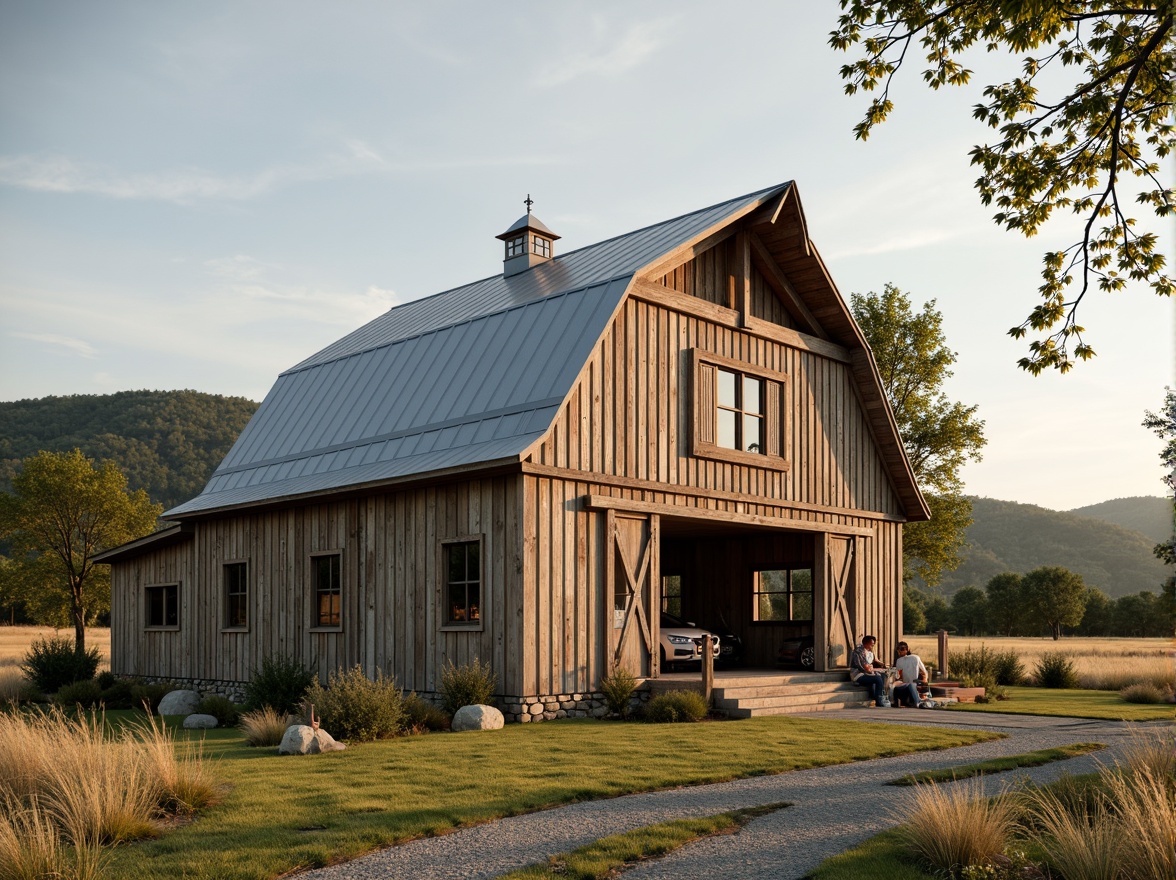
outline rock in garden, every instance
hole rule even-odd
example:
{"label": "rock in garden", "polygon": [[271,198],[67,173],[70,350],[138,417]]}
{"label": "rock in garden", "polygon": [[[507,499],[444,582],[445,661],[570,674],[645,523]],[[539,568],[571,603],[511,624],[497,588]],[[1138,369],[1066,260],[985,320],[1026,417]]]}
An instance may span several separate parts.
{"label": "rock in garden", "polygon": [[308,725],[293,725],[286,730],[278,750],[279,754],[315,754],[342,750],[346,748],[345,744],[337,742],[324,730],[316,730]]}
{"label": "rock in garden", "polygon": [[186,729],[206,729],[218,727],[218,722],[215,716],[204,714],[190,714],[184,719],[183,726]]}
{"label": "rock in garden", "polygon": [[452,720],[451,727],[453,731],[501,729],[504,725],[504,717],[498,709],[487,705],[470,705],[459,708]]}
{"label": "rock in garden", "polygon": [[161,699],[158,709],[158,715],[190,715],[195,713],[201,701],[201,697],[198,692],[191,690],[176,690],[168,693]]}

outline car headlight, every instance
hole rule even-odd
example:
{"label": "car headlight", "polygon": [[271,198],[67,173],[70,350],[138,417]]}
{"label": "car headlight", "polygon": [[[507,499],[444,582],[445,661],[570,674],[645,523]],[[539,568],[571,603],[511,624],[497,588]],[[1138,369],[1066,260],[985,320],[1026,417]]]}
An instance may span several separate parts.
{"label": "car headlight", "polygon": [[693,640],[687,637],[672,635],[667,635],[666,637],[671,644],[680,645],[691,644]]}

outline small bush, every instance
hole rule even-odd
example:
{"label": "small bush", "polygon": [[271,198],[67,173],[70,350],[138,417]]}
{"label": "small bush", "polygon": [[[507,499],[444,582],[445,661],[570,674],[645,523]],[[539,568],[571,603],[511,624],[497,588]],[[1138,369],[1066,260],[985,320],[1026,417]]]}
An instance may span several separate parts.
{"label": "small bush", "polygon": [[990,651],[983,643],[979,649],[968,648],[962,652],[951,656],[950,669],[953,677],[990,677],[995,685],[1019,685],[1026,679],[1024,667],[1018,655],[1014,650],[1000,651]]}
{"label": "small bush", "polygon": [[115,685],[119,680],[110,670],[105,670],[98,674],[96,679],[100,688],[104,691],[109,689]]}
{"label": "small bush", "polygon": [[404,708],[406,720],[406,727],[413,732],[420,733],[426,730],[439,731],[449,729],[449,718],[443,710],[414,692],[404,697]]}
{"label": "small bush", "polygon": [[293,721],[291,717],[268,706],[264,706],[259,709],[246,712],[240,716],[239,727],[250,746],[275,746],[280,744],[286,730]]}
{"label": "small bush", "polygon": [[1149,682],[1142,682],[1131,685],[1120,690],[1120,695],[1123,700],[1130,703],[1155,704],[1167,702],[1169,698],[1168,693]]}
{"label": "small bush", "polygon": [[652,723],[698,722],[706,717],[708,709],[704,696],[696,691],[674,690],[652,697],[646,705],[644,715],[645,720]]}
{"label": "small bush", "polygon": [[219,727],[234,727],[238,722],[240,715],[240,710],[238,706],[224,696],[214,694],[204,697],[197,708],[198,713],[210,715],[216,718]]}
{"label": "small bush", "polygon": [[993,669],[998,685],[1015,686],[1022,684],[1025,680],[1026,676],[1025,668],[1019,656],[1015,651],[1010,649],[1006,651],[993,653]]}
{"label": "small bush", "polygon": [[624,718],[628,715],[632,698],[637,686],[637,680],[629,671],[621,667],[616,667],[611,675],[603,677],[599,687],[610,713]]}
{"label": "small bush", "polygon": [[451,716],[460,708],[467,705],[490,705],[497,682],[497,678],[489,663],[482,663],[476,657],[472,663],[457,667],[448,661],[442,671],[440,690],[444,710]]}
{"label": "small bush", "polygon": [[53,693],[68,684],[93,678],[101,659],[98,649],[94,648],[87,651],[77,651],[73,640],[66,637],[48,637],[34,640],[24,657],[20,668],[28,680],[45,693]]}
{"label": "small bush", "polygon": [[988,702],[1008,699],[1007,690],[998,683],[995,676],[991,671],[960,676],[960,684],[964,687],[985,687],[985,694],[981,697],[977,697],[977,702]]}
{"label": "small bush", "polygon": [[1073,689],[1078,687],[1079,683],[1078,677],[1074,663],[1065,652],[1047,652],[1041,655],[1036,665],[1035,676],[1039,686],[1045,688]]}
{"label": "small bush", "polygon": [[955,783],[949,786],[932,783],[916,785],[913,809],[904,805],[900,817],[906,822],[899,829],[910,849],[935,868],[949,875],[969,866],[990,866],[1002,855],[1014,825],[1015,808],[1012,801],[1005,798],[986,798],[979,782],[974,780],[967,783]]}
{"label": "small bush", "polygon": [[78,706],[85,708],[94,708],[101,702],[101,689],[97,681],[92,679],[72,683],[59,688],[54,697],[54,703],[61,708],[68,709]]}
{"label": "small bush", "polygon": [[393,678],[386,679],[378,672],[374,681],[366,677],[361,666],[357,666],[345,672],[336,670],[330,674],[326,689],[315,681],[306,692],[305,703],[313,706],[322,727],[336,738],[353,741],[369,741],[397,735],[404,730],[406,721],[403,703],[403,694]]}
{"label": "small bush", "polygon": [[132,708],[148,708],[152,714],[157,714],[160,702],[167,693],[176,690],[178,686],[173,683],[162,682],[158,683],[139,683],[131,685]]}
{"label": "small bush", "polygon": [[116,680],[112,685],[102,690],[101,695],[101,703],[107,709],[126,709],[137,708],[134,696],[134,688],[131,682],[124,680]]}
{"label": "small bush", "polygon": [[292,714],[297,712],[306,692],[317,679],[316,673],[294,658],[283,655],[268,655],[262,661],[260,667],[253,670],[246,688],[245,708],[252,711],[267,705],[281,713]]}

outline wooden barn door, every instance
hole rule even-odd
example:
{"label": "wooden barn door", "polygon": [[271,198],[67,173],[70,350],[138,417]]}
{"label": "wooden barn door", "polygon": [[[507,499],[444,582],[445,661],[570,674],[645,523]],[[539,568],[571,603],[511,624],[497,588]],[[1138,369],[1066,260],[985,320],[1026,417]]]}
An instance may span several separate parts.
{"label": "wooden barn door", "polygon": [[611,665],[623,668],[640,678],[656,677],[658,673],[658,629],[660,605],[659,540],[659,516],[630,514],[608,510],[606,521],[606,601],[610,609],[605,619],[609,635],[609,657]]}
{"label": "wooden barn door", "polygon": [[857,603],[857,558],[855,538],[825,533],[817,537],[817,572],[820,583],[818,588],[821,599],[817,604],[820,618],[817,622],[818,639],[824,635],[825,645],[816,644],[818,662],[824,661],[826,669],[846,668],[855,645],[858,624]]}

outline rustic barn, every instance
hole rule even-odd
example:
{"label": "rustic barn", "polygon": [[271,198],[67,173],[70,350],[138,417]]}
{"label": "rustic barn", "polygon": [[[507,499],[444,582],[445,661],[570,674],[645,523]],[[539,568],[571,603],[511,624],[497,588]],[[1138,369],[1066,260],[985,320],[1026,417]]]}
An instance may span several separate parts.
{"label": "rustic barn", "polygon": [[200,496],[166,513],[173,527],[105,554],[113,573],[111,668],[117,674],[170,678],[233,692],[266,654],[290,654],[326,672],[353,665],[394,674],[405,688],[434,693],[445,662],[489,661],[498,676],[501,703],[515,719],[592,692],[616,663],[647,679],[661,675],[660,609],[740,634],[745,666],[771,668],[782,640],[812,634],[817,671],[841,668],[864,631],[891,645],[901,634],[902,523],[928,518],[868,348],[810,239],[796,188],[788,182],[564,254],[555,254],[558,237],[529,212],[504,233],[503,273],[395,308],[283,373]]}

